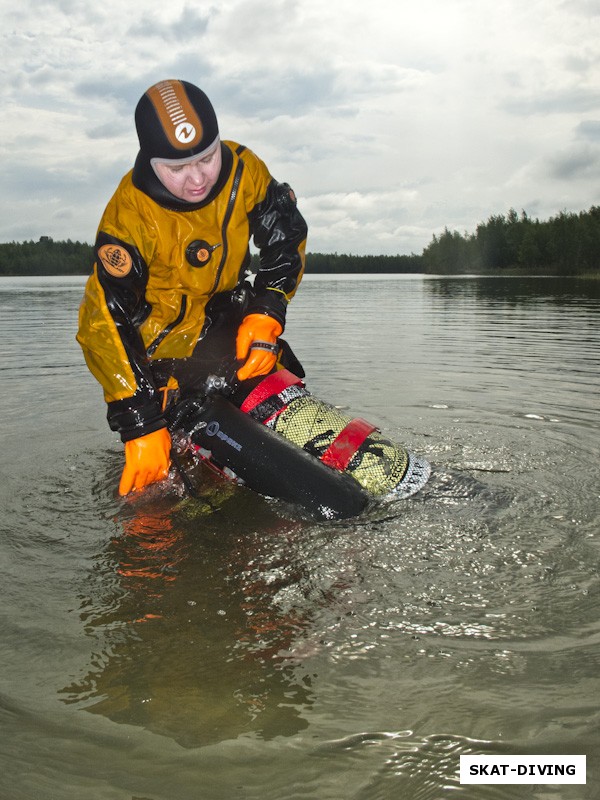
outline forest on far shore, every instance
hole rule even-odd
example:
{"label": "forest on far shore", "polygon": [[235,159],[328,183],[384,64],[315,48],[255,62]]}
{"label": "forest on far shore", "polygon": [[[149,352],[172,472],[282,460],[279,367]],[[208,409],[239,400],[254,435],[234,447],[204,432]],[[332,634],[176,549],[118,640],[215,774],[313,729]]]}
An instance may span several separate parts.
{"label": "forest on far shore", "polygon": [[[545,221],[530,218],[524,210],[519,215],[513,208],[505,215],[495,215],[477,226],[474,233],[460,233],[446,228],[442,234],[435,235],[420,255],[360,255],[306,253],[306,274],[354,273],[359,274],[397,273],[458,274],[491,274],[500,273],[574,275],[600,276],[600,206],[592,206],[587,212],[563,212]],[[54,241],[51,237],[43,236],[37,241],[0,243],[0,276],[71,275],[85,275],[90,273],[93,262],[93,245],[76,241]],[[253,255],[252,268],[258,269],[258,256]]]}

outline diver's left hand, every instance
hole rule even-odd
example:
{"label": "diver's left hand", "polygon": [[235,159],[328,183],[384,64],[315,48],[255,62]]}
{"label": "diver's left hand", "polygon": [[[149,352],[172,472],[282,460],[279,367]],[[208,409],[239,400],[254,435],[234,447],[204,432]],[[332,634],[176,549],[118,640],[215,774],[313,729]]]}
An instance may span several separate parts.
{"label": "diver's left hand", "polygon": [[125,442],[125,464],[119,486],[119,493],[122,497],[133,491],[142,489],[152,483],[162,480],[167,477],[170,464],[171,437],[167,428],[162,428],[156,431]]}
{"label": "diver's left hand", "polygon": [[283,331],[281,324],[273,318],[264,314],[250,314],[244,318],[238,330],[236,342],[236,355],[238,360],[246,360],[237,373],[238,380],[243,380],[268,374],[275,365],[278,351],[277,338]]}

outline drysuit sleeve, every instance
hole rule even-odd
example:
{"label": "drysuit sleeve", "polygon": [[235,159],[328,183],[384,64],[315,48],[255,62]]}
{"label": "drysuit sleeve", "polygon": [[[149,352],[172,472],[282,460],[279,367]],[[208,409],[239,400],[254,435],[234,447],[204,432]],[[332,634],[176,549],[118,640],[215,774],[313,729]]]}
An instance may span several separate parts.
{"label": "drysuit sleeve", "polygon": [[260,265],[254,281],[255,296],[246,313],[264,313],[277,319],[283,327],[285,323],[287,304],[294,294],[302,278],[305,264],[305,251],[307,232],[307,225],[297,206],[295,195],[288,184],[271,179],[264,200],[255,206],[249,216],[252,236],[259,253]]}
{"label": "drysuit sleeve", "polygon": [[107,407],[107,417],[111,429],[119,432],[124,442],[155,431],[166,426],[161,410],[160,394],[155,387],[148,359],[138,328],[152,310],[144,297],[148,278],[148,267],[137,248],[100,230],[97,237],[95,248],[96,263],[94,273],[89,280],[81,309],[78,338],[91,371],[103,386]]}

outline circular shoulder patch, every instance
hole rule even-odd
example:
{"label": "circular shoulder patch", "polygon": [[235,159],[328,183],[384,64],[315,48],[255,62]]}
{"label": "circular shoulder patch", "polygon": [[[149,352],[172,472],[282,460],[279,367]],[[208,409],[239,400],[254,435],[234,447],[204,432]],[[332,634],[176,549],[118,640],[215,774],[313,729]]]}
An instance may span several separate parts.
{"label": "circular shoulder patch", "polygon": [[131,271],[132,265],[132,258],[128,251],[123,247],[116,245],[105,244],[99,248],[98,253],[101,262],[107,272],[115,277],[125,277]]}

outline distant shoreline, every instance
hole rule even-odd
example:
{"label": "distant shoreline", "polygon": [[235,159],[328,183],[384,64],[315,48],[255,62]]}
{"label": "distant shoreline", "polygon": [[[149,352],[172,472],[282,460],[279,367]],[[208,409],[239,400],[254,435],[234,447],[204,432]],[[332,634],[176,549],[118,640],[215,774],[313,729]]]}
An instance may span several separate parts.
{"label": "distant shoreline", "polygon": [[[577,276],[595,278],[600,277],[600,206],[593,206],[589,210],[576,213],[563,212],[545,222],[529,218],[524,210],[519,216],[513,208],[505,215],[495,215],[477,226],[475,233],[461,233],[447,229],[435,236],[420,255],[363,255],[312,253],[306,254],[306,274],[352,274],[507,275],[523,276],[529,275]],[[0,276],[87,275],[92,271],[95,249],[90,244],[70,241],[54,241],[50,236],[43,236],[37,241],[0,243]],[[251,261],[251,269],[255,273],[259,267],[259,256],[254,254]]]}

